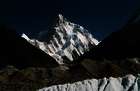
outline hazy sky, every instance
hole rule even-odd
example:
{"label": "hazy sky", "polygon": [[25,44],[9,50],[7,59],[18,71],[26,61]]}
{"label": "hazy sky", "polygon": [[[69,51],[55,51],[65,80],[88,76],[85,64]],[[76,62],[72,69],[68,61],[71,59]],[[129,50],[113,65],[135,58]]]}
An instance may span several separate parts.
{"label": "hazy sky", "polygon": [[119,29],[126,23],[129,18],[138,7],[139,9],[140,4],[140,0],[49,0],[26,0],[20,1],[22,0],[15,1],[9,0],[9,3],[8,1],[2,2],[4,3],[1,7],[1,11],[0,22],[2,23],[11,24],[16,27],[17,31],[20,33],[24,32],[28,35],[33,37],[37,35],[37,33],[41,31],[48,30],[48,26],[52,25],[51,24],[51,22],[55,17],[56,15],[60,13],[64,15],[67,19],[73,22],[81,25],[90,31],[93,35],[99,39],[102,39],[110,33]]}

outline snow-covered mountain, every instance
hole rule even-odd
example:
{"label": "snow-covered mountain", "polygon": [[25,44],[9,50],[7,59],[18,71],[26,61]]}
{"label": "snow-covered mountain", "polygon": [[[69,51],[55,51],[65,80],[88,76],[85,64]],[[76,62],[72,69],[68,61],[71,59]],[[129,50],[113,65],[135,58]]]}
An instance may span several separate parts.
{"label": "snow-covered mountain", "polygon": [[[55,27],[53,27],[53,30],[49,30],[50,33],[51,31],[51,35],[48,35],[48,38],[44,41],[40,41],[37,39],[31,39],[27,36],[24,34],[22,34],[23,39],[24,38],[33,45],[39,48],[45,52],[46,53],[53,57],[59,64],[64,64],[66,60],[67,61],[71,61],[75,60],[75,59],[83,54],[85,53],[83,52],[89,51],[91,47],[98,45],[99,41],[92,36],[86,29],[79,25],[72,23],[67,20],[60,14],[58,15],[58,19],[56,23]],[[49,32],[48,34],[50,34]]]}

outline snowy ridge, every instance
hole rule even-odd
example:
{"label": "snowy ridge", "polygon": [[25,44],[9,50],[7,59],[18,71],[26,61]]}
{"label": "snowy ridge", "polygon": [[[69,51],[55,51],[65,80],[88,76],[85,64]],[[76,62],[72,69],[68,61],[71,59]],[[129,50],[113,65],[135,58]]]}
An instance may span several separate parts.
{"label": "snowy ridge", "polygon": [[40,89],[37,91],[140,91],[140,77],[136,77],[132,75],[127,75],[127,76],[120,78],[122,77],[116,78],[112,78],[114,77],[99,79],[100,80],[96,79],[93,79],[81,81],[70,84],[71,83],[60,85],[56,85]]}
{"label": "snowy ridge", "polygon": [[65,19],[62,15],[59,15],[58,18],[58,20],[55,27],[54,26],[54,31],[49,31],[51,32],[55,32],[51,35],[48,36],[50,36],[49,40],[45,41],[42,42],[35,39],[30,39],[24,34],[21,36],[24,38],[28,41],[35,46],[39,48],[51,56],[60,64],[64,64],[64,58],[69,60],[66,61],[72,61],[77,58],[76,57],[81,55],[85,53],[83,52],[89,51],[91,46],[95,46],[98,45],[99,41],[94,38],[93,37],[88,31],[81,26],[70,22]]}

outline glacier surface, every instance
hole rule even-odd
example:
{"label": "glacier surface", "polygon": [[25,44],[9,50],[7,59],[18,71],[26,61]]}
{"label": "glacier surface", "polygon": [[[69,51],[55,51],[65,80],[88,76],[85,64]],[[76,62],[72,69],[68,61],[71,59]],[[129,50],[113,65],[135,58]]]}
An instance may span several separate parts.
{"label": "glacier surface", "polygon": [[140,76],[134,77],[136,76],[130,75],[128,75],[124,77],[112,78],[114,77],[100,79],[96,80],[98,79],[91,79],[77,82],[73,83],[69,83],[61,85],[56,85],[40,89],[37,91],[140,91]]}

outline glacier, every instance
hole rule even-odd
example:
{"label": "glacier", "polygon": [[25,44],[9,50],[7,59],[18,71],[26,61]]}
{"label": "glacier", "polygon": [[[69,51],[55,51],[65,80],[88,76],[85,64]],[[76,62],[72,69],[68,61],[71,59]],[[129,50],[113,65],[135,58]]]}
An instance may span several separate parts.
{"label": "glacier", "polygon": [[39,91],[140,91],[140,75],[136,76],[131,75],[127,75],[123,77],[114,78],[114,77],[99,79],[91,79],[77,82],[73,83],[69,83],[61,85],[56,85],[48,87],[43,88],[38,90]]}
{"label": "glacier", "polygon": [[52,30],[48,31],[52,33],[52,35],[49,35],[49,36],[48,40],[44,41],[41,41],[37,39],[30,39],[27,35],[23,34],[22,34],[21,38],[22,37],[28,41],[28,42],[42,50],[46,53],[53,57],[59,64],[63,64],[67,61],[68,62],[72,62],[70,61],[76,60],[76,57],[83,55],[85,52],[90,50],[90,48],[95,46],[99,44],[99,41],[90,34],[86,29],[81,26],[77,24],[72,23],[70,22],[66,19],[60,14],[58,15],[58,19],[55,25]]}

